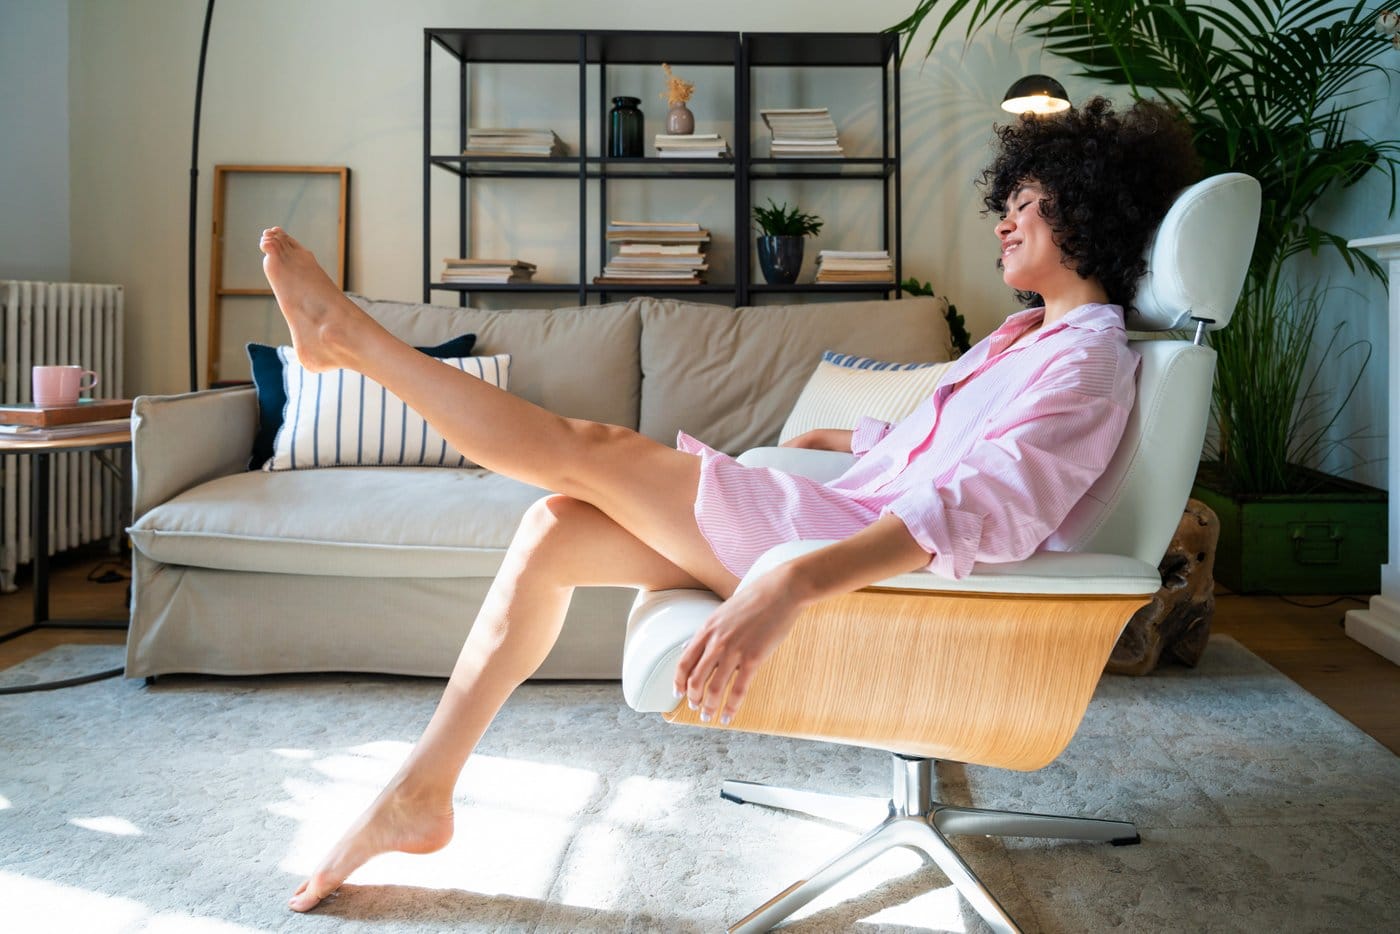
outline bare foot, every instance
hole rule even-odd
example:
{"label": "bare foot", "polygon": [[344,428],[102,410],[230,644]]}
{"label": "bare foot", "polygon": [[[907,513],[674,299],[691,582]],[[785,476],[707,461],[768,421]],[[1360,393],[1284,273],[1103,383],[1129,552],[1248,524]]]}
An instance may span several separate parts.
{"label": "bare foot", "polygon": [[445,847],[453,836],[453,815],[450,799],[444,804],[426,804],[387,788],[333,848],[313,874],[294,892],[287,905],[293,910],[301,913],[312,909],[341,885],[350,874],[374,856],[393,851],[415,854],[431,853]]}
{"label": "bare foot", "polygon": [[260,244],[265,275],[271,285],[279,306],[291,329],[293,343],[299,362],[313,373],[350,365],[346,351],[356,325],[368,318],[344,294],[318,265],[313,254],[278,226],[263,231]]}

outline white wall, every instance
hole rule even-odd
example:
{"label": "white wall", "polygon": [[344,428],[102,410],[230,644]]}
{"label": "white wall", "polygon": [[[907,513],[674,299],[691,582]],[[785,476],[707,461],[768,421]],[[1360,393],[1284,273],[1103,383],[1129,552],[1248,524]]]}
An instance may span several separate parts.
{"label": "white wall", "polygon": [[[873,0],[860,4],[817,4],[801,0],[691,4],[635,0],[591,4],[550,0],[511,4],[466,0],[297,0],[220,0],[215,10],[206,81],[200,160],[198,297],[202,316],[207,298],[212,165],[223,163],[335,164],[352,168],[350,288],[374,297],[420,299],[422,27],[588,28],[871,31],[907,16],[913,0]],[[172,392],[187,388],[185,263],[190,122],[203,4],[185,0],[71,0],[72,275],[128,285],[128,380],[133,392]],[[976,339],[1016,307],[994,270],[994,239],[971,182],[989,155],[990,132],[1005,86],[1025,72],[1058,73],[1076,100],[1098,89],[1074,78],[1035,43],[985,34],[968,49],[952,37],[926,62],[920,44],[903,71],[905,272],[930,281],[959,305]],[[511,183],[479,203],[473,217],[478,244],[531,252],[542,267],[567,263],[574,239],[558,220],[560,191]],[[543,113],[560,131],[572,109],[573,85],[561,95],[554,75],[540,80],[516,69],[504,77],[479,79],[478,104],[501,101],[507,114]],[[840,233],[869,225],[869,205],[849,187],[795,190],[829,225],[818,247],[843,246]],[[1369,191],[1343,193],[1335,227],[1350,237],[1396,229]],[[801,103],[847,106],[851,128],[870,126],[871,116],[842,84],[816,82]],[[455,253],[445,220],[456,189],[445,179],[434,187],[434,256]],[[650,134],[662,112],[659,69],[637,75]],[[1385,366],[1373,364],[1363,389],[1375,409],[1383,404]],[[440,100],[432,120],[439,139],[455,139],[450,105]],[[1341,313],[1374,320],[1382,307],[1369,292]],[[1394,99],[1365,112],[1376,127],[1394,119]],[[697,121],[705,130],[704,96],[717,78],[701,74]],[[435,80],[451,82],[456,69],[440,54]],[[685,211],[696,191],[685,188],[673,204]],[[667,210],[665,196],[649,196],[656,216]],[[1381,485],[1383,467],[1358,476]],[[773,188],[780,200],[793,190]]]}
{"label": "white wall", "polygon": [[0,0],[0,278],[67,280],[70,258],[69,225],[68,6],[63,0]]}

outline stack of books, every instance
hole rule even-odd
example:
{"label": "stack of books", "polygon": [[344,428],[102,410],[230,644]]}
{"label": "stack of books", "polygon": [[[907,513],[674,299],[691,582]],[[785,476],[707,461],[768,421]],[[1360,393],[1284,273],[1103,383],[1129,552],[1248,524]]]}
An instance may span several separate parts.
{"label": "stack of books", "polygon": [[652,222],[615,220],[609,223],[607,237],[609,244],[617,248],[617,252],[593,283],[604,285],[646,285],[671,287],[703,284],[708,268],[704,252],[710,234],[696,222]]}
{"label": "stack of books", "polygon": [[445,283],[500,284],[527,282],[531,280],[536,269],[536,265],[517,259],[445,258],[441,281]]}
{"label": "stack of books", "polygon": [[717,134],[693,134],[685,135],[655,134],[654,145],[660,157],[683,158],[730,158],[732,154],[726,140]]}
{"label": "stack of books", "polygon": [[775,158],[842,158],[844,153],[839,141],[837,128],[826,107],[816,108],[767,109],[760,110],[760,115],[772,133],[771,156]]}
{"label": "stack of books", "polygon": [[468,144],[462,155],[479,157],[502,156],[562,156],[566,154],[566,146],[551,129],[486,128],[469,128],[468,133]]}
{"label": "stack of books", "polygon": [[894,279],[893,263],[887,250],[871,251],[851,251],[821,250],[817,259],[817,272],[815,282],[820,283],[892,283]]}
{"label": "stack of books", "polygon": [[47,441],[101,434],[113,431],[130,431],[131,399],[80,399],[76,404],[64,406],[43,406],[33,403],[0,405],[0,444],[6,440],[23,441]]}

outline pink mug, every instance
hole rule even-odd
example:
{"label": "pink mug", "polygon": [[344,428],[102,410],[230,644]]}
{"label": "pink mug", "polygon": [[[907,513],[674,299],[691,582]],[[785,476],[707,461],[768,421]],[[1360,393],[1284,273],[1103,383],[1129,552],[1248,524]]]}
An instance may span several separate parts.
{"label": "pink mug", "polygon": [[[77,404],[80,393],[95,387],[98,382],[98,373],[76,365],[39,365],[32,368],[33,402],[40,406],[64,406]],[[84,382],[89,376],[92,382]]]}

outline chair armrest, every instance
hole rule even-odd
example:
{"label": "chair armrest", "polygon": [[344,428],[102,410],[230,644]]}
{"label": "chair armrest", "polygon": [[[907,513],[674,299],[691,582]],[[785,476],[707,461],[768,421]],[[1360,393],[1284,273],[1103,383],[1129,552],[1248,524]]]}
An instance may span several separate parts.
{"label": "chair armrest", "polygon": [[[1089,553],[1039,552],[1021,561],[1001,563],[977,563],[967,578],[955,581],[923,570],[902,574],[874,583],[870,589],[956,594],[1082,595],[1090,596],[1155,594],[1161,587],[1161,577],[1157,568],[1133,557]],[[778,565],[835,542],[822,540],[805,540],[775,546],[760,557],[740,584],[741,588]]]}
{"label": "chair armrest", "polygon": [[201,483],[247,470],[258,418],[255,390],[251,387],[233,388],[165,396],[141,395],[134,400],[132,421],[133,443],[133,523],[148,510]]}
{"label": "chair armrest", "polygon": [[855,456],[847,452],[824,451],[789,447],[759,447],[744,452],[735,459],[745,466],[769,467],[823,482],[834,479],[844,473],[855,460]]}

